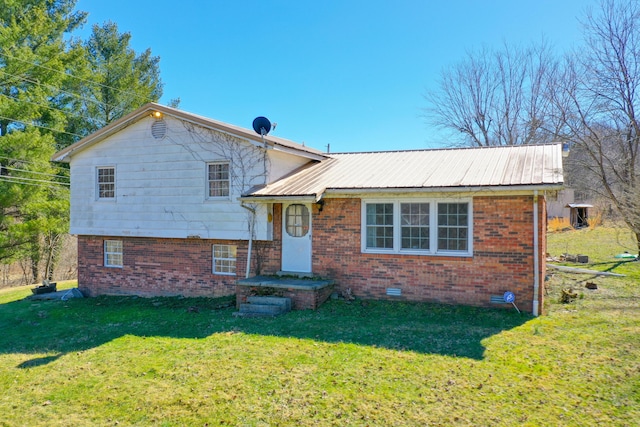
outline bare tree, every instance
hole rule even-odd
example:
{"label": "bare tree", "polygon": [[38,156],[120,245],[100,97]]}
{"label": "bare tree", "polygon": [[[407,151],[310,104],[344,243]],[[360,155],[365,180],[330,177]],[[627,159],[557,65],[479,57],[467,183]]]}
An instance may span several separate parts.
{"label": "bare tree", "polygon": [[638,93],[640,86],[640,4],[635,0],[602,0],[596,14],[589,9],[583,22],[585,34],[586,48],[568,58],[559,79],[552,85],[552,98],[562,119],[566,136],[580,153],[577,159],[578,167],[588,170],[596,179],[597,185],[593,190],[610,201],[637,239],[640,252],[640,189],[639,174],[640,124],[636,113],[640,107]]}
{"label": "bare tree", "polygon": [[[215,158],[227,160],[230,166],[230,193],[234,198],[244,194],[254,187],[265,185],[268,179],[269,161],[266,146],[253,144],[230,135],[213,130],[197,126],[187,122],[182,122],[185,132],[184,136],[188,135],[186,144],[183,139],[170,139],[175,143],[180,145],[186,150],[190,152],[194,159],[205,161]],[[252,245],[257,236],[256,230],[257,222],[256,214],[259,209],[259,205],[255,203],[241,203],[245,210],[244,214],[249,235],[249,254],[248,259],[253,259],[256,274],[260,274],[266,259],[268,251],[264,244],[256,242],[256,246]],[[198,146],[197,150],[192,147],[194,144]]]}
{"label": "bare tree", "polygon": [[426,118],[429,123],[460,137],[459,144],[475,146],[515,145],[550,142],[556,138],[560,125],[555,114],[550,110],[555,106],[549,100],[545,92],[549,82],[556,70],[557,61],[546,44],[524,48],[514,48],[505,44],[500,51],[483,50],[476,52],[469,52],[464,60],[443,70],[438,88],[424,95],[427,101]]}

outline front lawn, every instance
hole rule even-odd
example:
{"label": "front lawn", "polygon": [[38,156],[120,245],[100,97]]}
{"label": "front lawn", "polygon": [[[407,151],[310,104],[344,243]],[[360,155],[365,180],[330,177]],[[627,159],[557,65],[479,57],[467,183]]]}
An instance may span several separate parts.
{"label": "front lawn", "polygon": [[[222,308],[225,301],[201,299],[105,297],[64,301],[34,301],[23,299],[30,293],[28,287],[0,290],[0,426],[162,425],[326,426],[523,425],[628,426],[640,420],[640,299],[637,285],[640,263],[607,264],[616,260],[605,255],[594,256],[590,268],[626,273],[626,278],[596,278],[555,273],[548,278],[547,315],[537,318],[517,314],[514,309],[484,309],[425,304],[360,301],[329,301],[317,311],[293,312],[275,319],[245,319],[232,317],[233,308]],[[554,251],[564,243],[594,237],[573,231],[549,236],[549,247]],[[557,303],[561,287],[572,286],[580,295],[572,304]],[[586,281],[597,281],[598,290],[583,289]]]}

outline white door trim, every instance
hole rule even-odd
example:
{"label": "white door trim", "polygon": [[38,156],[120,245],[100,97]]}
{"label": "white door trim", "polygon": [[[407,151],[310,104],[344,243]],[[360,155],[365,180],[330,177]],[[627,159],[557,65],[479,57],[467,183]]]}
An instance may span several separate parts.
{"label": "white door trim", "polygon": [[283,203],[282,212],[282,256],[281,265],[282,271],[286,271],[302,273],[312,273],[312,209],[311,204],[305,203]]}

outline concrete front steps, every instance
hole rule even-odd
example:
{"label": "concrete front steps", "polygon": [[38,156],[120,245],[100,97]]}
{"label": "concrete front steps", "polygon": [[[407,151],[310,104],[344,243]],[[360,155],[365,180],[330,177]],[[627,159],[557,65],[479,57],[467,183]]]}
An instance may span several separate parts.
{"label": "concrete front steps", "polygon": [[334,280],[315,277],[310,277],[302,278],[295,276],[290,276],[288,272],[286,276],[273,275],[257,276],[247,278],[243,278],[236,281],[236,305],[239,309],[242,303],[247,303],[250,296],[258,294],[265,296],[275,296],[291,298],[291,310],[305,310],[310,309],[315,310],[328,299],[332,292],[335,284]]}
{"label": "concrete front steps", "polygon": [[238,312],[233,313],[234,316],[243,317],[274,317],[291,311],[291,298],[268,296],[249,296],[246,303],[240,304]]}

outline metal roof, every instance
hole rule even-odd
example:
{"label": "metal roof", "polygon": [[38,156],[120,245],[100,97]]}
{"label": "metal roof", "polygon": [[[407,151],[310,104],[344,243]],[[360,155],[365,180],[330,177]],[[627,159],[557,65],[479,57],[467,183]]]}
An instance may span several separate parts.
{"label": "metal roof", "polygon": [[309,164],[289,176],[247,194],[243,199],[269,198],[314,197],[317,201],[327,192],[349,192],[380,190],[405,191],[496,187],[559,188],[563,182],[561,144],[545,145],[505,146],[494,147],[351,153],[330,154],[328,159]]}

